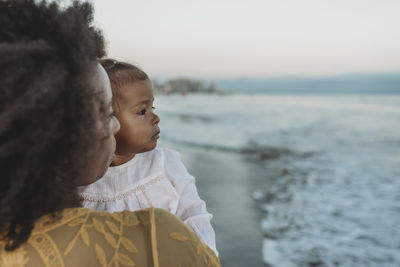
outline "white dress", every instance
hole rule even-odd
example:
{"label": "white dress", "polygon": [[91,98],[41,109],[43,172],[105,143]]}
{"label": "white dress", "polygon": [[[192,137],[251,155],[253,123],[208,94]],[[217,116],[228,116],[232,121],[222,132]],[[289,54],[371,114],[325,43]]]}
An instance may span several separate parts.
{"label": "white dress", "polygon": [[179,153],[173,150],[162,148],[157,148],[148,152],[136,154],[134,158],[128,162],[121,165],[109,168],[103,178],[88,186],[81,188],[81,195],[83,198],[83,207],[92,209],[113,212],[127,210],[133,211],[153,207],[165,209],[178,217],[192,229],[200,238],[207,245],[218,255],[215,244],[215,234],[210,222],[212,215],[207,212],[205,203],[199,196],[195,184],[195,178],[189,174],[181,161]]}

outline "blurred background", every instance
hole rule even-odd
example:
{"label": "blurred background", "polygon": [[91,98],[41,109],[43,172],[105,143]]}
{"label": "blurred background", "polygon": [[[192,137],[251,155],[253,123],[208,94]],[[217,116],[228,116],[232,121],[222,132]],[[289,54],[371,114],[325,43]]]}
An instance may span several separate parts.
{"label": "blurred background", "polygon": [[156,93],[155,108],[161,119],[161,145],[178,150],[187,168],[196,178],[199,193],[214,216],[212,222],[216,232],[218,249],[223,267],[300,266],[400,266],[400,15],[400,1],[396,0],[303,0],[299,1],[243,0],[171,0],[165,1],[95,0],[95,22],[103,30],[108,42],[108,56],[136,64],[152,77]]}

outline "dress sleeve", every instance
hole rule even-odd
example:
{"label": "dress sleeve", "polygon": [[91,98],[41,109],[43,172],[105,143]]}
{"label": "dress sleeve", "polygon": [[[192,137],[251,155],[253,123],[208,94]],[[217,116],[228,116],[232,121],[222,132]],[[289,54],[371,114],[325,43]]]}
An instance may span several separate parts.
{"label": "dress sleeve", "polygon": [[179,196],[179,200],[176,215],[186,223],[200,238],[206,244],[218,255],[218,251],[216,250],[215,237],[215,233],[210,222],[212,215],[207,211],[205,202],[199,197],[195,183],[195,178],[189,174],[182,162],[178,152],[168,149],[164,149],[164,166],[166,174],[168,178],[176,189]]}

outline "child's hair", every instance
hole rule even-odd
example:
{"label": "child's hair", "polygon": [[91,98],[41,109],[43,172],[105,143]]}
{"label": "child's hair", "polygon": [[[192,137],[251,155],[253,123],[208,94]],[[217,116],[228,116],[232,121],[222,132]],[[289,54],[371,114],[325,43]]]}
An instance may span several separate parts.
{"label": "child's hair", "polygon": [[148,75],[142,70],[136,66],[128,63],[118,61],[114,59],[103,59],[99,61],[103,67],[106,71],[110,80],[111,85],[114,96],[118,96],[118,90],[122,87],[130,83],[133,83],[137,81],[142,81],[149,80]]}

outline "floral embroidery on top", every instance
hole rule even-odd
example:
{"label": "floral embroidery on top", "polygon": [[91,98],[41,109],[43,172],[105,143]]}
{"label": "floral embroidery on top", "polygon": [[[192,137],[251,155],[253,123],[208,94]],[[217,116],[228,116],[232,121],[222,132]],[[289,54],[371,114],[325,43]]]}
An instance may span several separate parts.
{"label": "floral embroidery on top", "polygon": [[[0,240],[0,267],[46,266],[56,267],[75,266],[100,266],[104,267],[117,266],[133,266],[137,265],[158,267],[163,265],[160,259],[169,262],[176,261],[178,266],[181,262],[192,263],[186,266],[221,266],[218,259],[209,247],[203,244],[193,232],[173,215],[162,210],[153,208],[135,212],[106,213],[93,210],[78,208],[64,210],[54,216],[44,216],[37,221],[30,237],[27,242],[11,252],[5,251],[5,241]],[[162,234],[162,225],[173,225],[176,229],[171,234],[168,230],[166,235],[159,236],[156,224]],[[165,240],[170,240],[167,246],[157,247],[158,238],[164,244]],[[197,254],[198,258],[192,258],[193,254]],[[175,256],[170,256],[172,251]],[[161,219],[157,222],[156,217]],[[179,242],[190,242],[185,244]]]}
{"label": "floral embroidery on top", "polygon": [[68,255],[74,246],[79,237],[80,237],[86,246],[90,246],[90,238],[87,229],[93,228],[104,237],[105,241],[112,247],[115,249],[114,253],[108,262],[104,250],[100,244],[95,243],[95,252],[100,264],[104,267],[113,265],[117,266],[121,264],[125,266],[135,266],[134,262],[125,254],[119,251],[121,246],[125,248],[128,252],[135,253],[139,251],[135,245],[128,239],[122,236],[124,226],[136,226],[141,223],[136,218],[132,218],[127,214],[112,214],[113,221],[109,220],[105,220],[104,223],[94,217],[91,218],[91,224],[89,217],[90,213],[89,213],[81,217],[74,219],[67,226],[73,227],[80,226],[78,231],[74,237],[67,246],[64,252],[64,256]]}
{"label": "floral embroidery on top", "polygon": [[[207,258],[207,262],[208,266],[212,266],[212,264],[214,261],[212,256],[214,253],[209,247],[202,243],[196,235],[185,225],[185,229],[186,231],[189,235],[189,237],[180,233],[173,232],[168,235],[173,239],[184,242],[191,242],[195,244],[196,246],[196,255],[200,255],[202,252],[206,254]],[[215,259],[220,260],[216,256]],[[220,264],[219,261],[218,264]]]}

